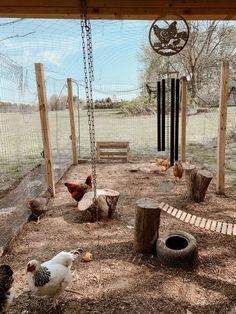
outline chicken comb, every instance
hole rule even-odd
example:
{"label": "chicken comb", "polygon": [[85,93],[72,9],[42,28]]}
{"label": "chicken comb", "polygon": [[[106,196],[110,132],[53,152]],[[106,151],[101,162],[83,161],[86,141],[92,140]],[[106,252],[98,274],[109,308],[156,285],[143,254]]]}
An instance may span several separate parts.
{"label": "chicken comb", "polygon": [[27,202],[28,205],[31,205],[33,201],[33,199],[28,199]]}

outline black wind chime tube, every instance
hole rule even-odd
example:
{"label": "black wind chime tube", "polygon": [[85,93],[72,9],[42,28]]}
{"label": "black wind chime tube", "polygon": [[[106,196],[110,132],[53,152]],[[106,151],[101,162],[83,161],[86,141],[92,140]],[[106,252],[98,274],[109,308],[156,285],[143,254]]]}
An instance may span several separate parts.
{"label": "black wind chime tube", "polygon": [[170,165],[173,166],[174,164],[174,148],[175,140],[174,142],[175,124],[174,125],[175,117],[175,79],[172,78],[171,81],[171,95],[170,112]]}
{"label": "black wind chime tube", "polygon": [[178,160],[178,154],[179,136],[179,115],[180,91],[180,80],[178,79],[176,79],[176,91],[175,108],[176,113],[175,118],[175,156],[175,160]]}
{"label": "black wind chime tube", "polygon": [[162,122],[162,137],[161,135],[162,141],[162,151],[165,151],[165,122],[166,106],[166,96],[165,83],[165,79],[162,79],[162,92],[161,96],[162,100],[162,116],[161,114]]}
{"label": "black wind chime tube", "polygon": [[160,151],[161,151],[161,83],[159,80],[157,83],[157,150]]}

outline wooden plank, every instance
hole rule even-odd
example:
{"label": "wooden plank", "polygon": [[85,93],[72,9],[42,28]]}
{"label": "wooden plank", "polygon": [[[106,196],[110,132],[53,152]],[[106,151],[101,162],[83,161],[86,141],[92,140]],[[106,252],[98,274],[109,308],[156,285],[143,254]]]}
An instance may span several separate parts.
{"label": "wooden plank", "polygon": [[76,133],[75,126],[74,111],[73,98],[72,79],[70,78],[67,79],[68,97],[68,106],[70,118],[71,135],[72,145],[72,152],[73,164],[76,165],[78,164],[78,157],[77,148]]}
{"label": "wooden plank", "polygon": [[219,233],[221,232],[222,224],[222,222],[217,222],[216,230],[215,231]]}
{"label": "wooden plank", "polygon": [[183,77],[181,81],[182,85],[181,94],[181,159],[184,163],[186,160],[186,125],[187,109],[186,111],[187,105],[187,82],[186,77]]}
{"label": "wooden plank", "polygon": [[171,205],[167,211],[168,214],[172,214],[171,213],[174,209]]}
{"label": "wooden plank", "polygon": [[192,224],[194,224],[196,217],[197,216],[193,215],[189,223]]}
{"label": "wooden plank", "polygon": [[217,163],[216,188],[216,192],[219,194],[224,194],[225,190],[225,154],[226,136],[227,114],[228,87],[229,73],[229,61],[225,59],[222,63],[221,70],[220,96],[219,122],[218,131],[217,157]]}
{"label": "wooden plank", "polygon": [[211,231],[215,231],[217,223],[217,221],[213,220],[210,228]]}
{"label": "wooden plank", "polygon": [[163,209],[163,207],[167,204],[163,202],[162,202],[159,204],[159,208],[162,209]]}
{"label": "wooden plank", "polygon": [[178,211],[175,217],[178,219],[179,219],[182,214],[183,211],[182,210],[178,210]]}
{"label": "wooden plank", "polygon": [[227,223],[224,222],[222,225],[221,233],[224,234],[226,234],[227,230]]}
{"label": "wooden plank", "polygon": [[199,226],[200,228],[204,229],[206,224],[206,218],[202,218],[202,219]]}
{"label": "wooden plank", "polygon": [[208,219],[205,226],[205,230],[209,230],[211,226],[212,220],[210,219]]}
{"label": "wooden plank", "polygon": [[163,211],[167,211],[169,207],[168,203],[167,205],[166,203],[162,208]]}
{"label": "wooden plank", "polygon": [[[154,20],[159,16],[164,16],[170,11],[187,19],[194,20],[201,19],[210,20],[214,19],[217,20],[236,19],[236,3],[234,0],[230,1],[219,1],[207,0],[207,6],[205,0],[184,0],[180,1],[172,0],[163,0],[159,1],[149,0],[131,0],[127,1],[121,0],[87,0],[87,16],[91,19],[141,19]],[[6,17],[45,18],[65,18],[76,19],[80,18],[80,2],[73,0],[62,1],[60,0],[41,0],[37,1],[27,0],[1,0],[0,7],[0,17]]]}
{"label": "wooden plank", "polygon": [[183,212],[180,218],[181,221],[185,221],[184,220],[187,215],[187,213],[185,212]]}
{"label": "wooden plank", "polygon": [[176,209],[175,207],[171,213],[172,216],[176,216],[176,215],[178,211],[177,207]]}
{"label": "wooden plank", "polygon": [[194,224],[196,227],[199,227],[201,222],[202,217],[201,219],[201,217],[197,217]]}
{"label": "wooden plank", "polygon": [[118,160],[127,161],[127,157],[117,157],[119,156],[115,157],[106,156],[102,156],[101,155],[100,160]]}
{"label": "wooden plank", "polygon": [[[144,9],[149,7],[152,8],[158,7],[169,8],[167,7],[176,8],[180,7],[185,8],[189,7],[193,8],[201,8],[206,7],[206,3],[202,0],[195,0],[194,2],[190,0],[182,0],[181,2],[174,0],[163,0],[159,1],[151,0],[87,0],[87,7],[90,8],[94,7],[95,8],[133,8],[135,11],[135,4],[138,9],[139,7]],[[80,3],[78,1],[74,0],[60,1],[62,0],[41,0],[37,1],[27,0],[1,0],[1,6],[10,6],[29,7],[27,6],[36,7],[53,7],[51,8],[60,7],[68,8],[75,7],[80,7]],[[207,5],[208,8],[220,8],[224,11],[226,4],[229,8],[236,7],[229,1],[220,1],[208,0]]]}
{"label": "wooden plank", "polygon": [[100,148],[126,148],[129,146],[129,142],[97,142],[97,146],[98,144]]}
{"label": "wooden plank", "polygon": [[190,213],[188,213],[184,220],[185,223],[189,223],[192,216]]}
{"label": "wooden plank", "polygon": [[103,156],[127,156],[127,152],[123,152],[111,151],[113,152],[109,151],[101,151],[100,149],[100,154],[101,158]]}
{"label": "wooden plank", "polygon": [[54,198],[55,195],[55,187],[53,167],[52,151],[51,144],[50,130],[49,126],[48,113],[48,106],[47,102],[46,89],[44,75],[44,68],[42,63],[36,63],[35,66],[36,80],[37,84],[37,88],[39,107],[41,126],[42,136],[44,151],[45,167],[46,173],[47,187],[49,191]]}
{"label": "wooden plank", "polygon": [[236,236],[236,224],[234,224],[233,231],[233,235]]}
{"label": "wooden plank", "polygon": [[231,235],[233,230],[233,224],[232,223],[228,223],[227,232],[226,231],[227,235]]}

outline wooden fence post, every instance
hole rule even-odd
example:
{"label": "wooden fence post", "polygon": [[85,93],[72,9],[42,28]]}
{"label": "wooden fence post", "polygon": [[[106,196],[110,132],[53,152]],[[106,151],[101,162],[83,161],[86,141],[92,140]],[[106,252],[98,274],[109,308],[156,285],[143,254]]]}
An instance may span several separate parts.
{"label": "wooden fence post", "polygon": [[78,156],[77,149],[76,134],[75,127],[74,114],[73,99],[72,80],[73,79],[69,78],[67,79],[68,97],[68,105],[70,117],[71,134],[72,146],[73,164],[76,165],[78,164]]}
{"label": "wooden fence post", "polygon": [[186,160],[186,116],[187,98],[187,82],[186,77],[182,77],[181,82],[182,80],[181,98],[181,159],[184,163]]}
{"label": "wooden fence post", "polygon": [[224,194],[225,190],[225,151],[226,135],[227,113],[228,88],[229,70],[229,61],[225,59],[222,63],[221,70],[220,96],[219,113],[218,139],[217,152],[217,161],[216,192],[219,194]]}
{"label": "wooden fence post", "polygon": [[43,64],[39,63],[35,63],[35,68],[37,87],[39,106],[40,117],[41,125],[42,136],[44,151],[45,165],[47,185],[48,186],[48,190],[54,198],[55,194],[55,188],[53,168],[52,151],[51,147],[50,132],[48,118],[48,107],[47,103],[46,90],[44,76],[44,69]]}

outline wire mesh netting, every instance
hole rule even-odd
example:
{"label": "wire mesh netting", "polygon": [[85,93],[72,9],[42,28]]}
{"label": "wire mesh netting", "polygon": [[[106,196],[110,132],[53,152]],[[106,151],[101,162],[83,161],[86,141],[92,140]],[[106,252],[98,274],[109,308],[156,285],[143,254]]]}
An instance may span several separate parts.
{"label": "wire mesh netting", "polygon": [[[80,157],[89,157],[90,151],[89,144],[88,122],[85,101],[83,65],[80,24],[78,20],[1,19],[0,27],[1,31],[0,46],[0,142],[0,191],[10,186],[16,179],[21,178],[34,168],[38,173],[33,179],[39,181],[24,188],[30,195],[37,185],[42,189],[46,189],[44,165],[42,154],[43,149],[35,78],[34,63],[44,63],[46,88],[49,108],[49,119],[55,175],[58,180],[72,162],[69,113],[67,106],[67,93],[66,78],[70,76],[73,80],[73,89],[75,108],[76,128]],[[152,21],[92,21],[95,79],[93,83],[93,95],[95,107],[95,128],[97,141],[130,141],[130,157],[155,157],[157,150],[157,128],[156,105],[155,97],[150,100],[146,92],[146,82],[142,75],[142,63],[140,63],[140,54],[148,42],[148,33]],[[187,128],[187,158],[196,159],[204,163],[209,163],[214,170],[216,166],[216,154],[218,119],[218,108],[213,108],[203,112],[197,112],[197,108],[191,105],[191,111],[188,107]],[[228,134],[226,152],[228,173],[235,173],[235,160],[233,152],[235,148],[235,137],[236,128],[234,99],[232,97],[229,109],[227,129]],[[219,91],[220,67],[216,78],[211,80]],[[235,76],[231,74],[232,83],[231,89],[235,88]],[[159,73],[155,73],[154,90]],[[178,69],[180,78],[185,70]]]}

